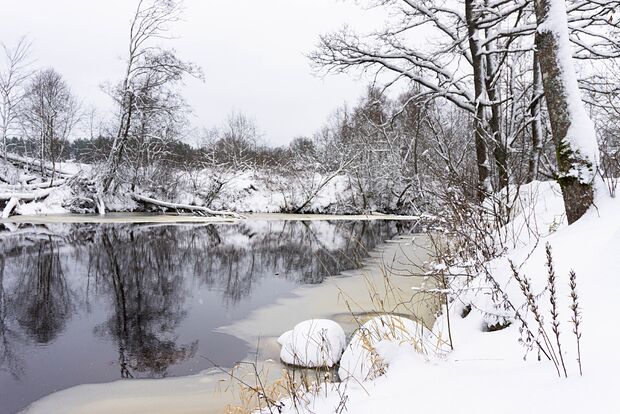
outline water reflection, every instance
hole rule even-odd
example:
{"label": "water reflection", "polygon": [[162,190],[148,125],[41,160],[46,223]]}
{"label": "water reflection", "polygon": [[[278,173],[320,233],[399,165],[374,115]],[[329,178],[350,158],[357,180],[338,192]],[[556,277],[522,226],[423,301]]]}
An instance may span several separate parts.
{"label": "water reflection", "polygon": [[[200,356],[205,355],[225,367],[244,357],[249,349],[240,340],[213,332],[215,328],[244,317],[255,308],[275,300],[300,284],[317,284],[328,276],[356,267],[377,244],[405,230],[399,222],[250,222],[233,225],[139,225],[81,224],[40,226],[28,225],[0,232],[0,391],[0,412],[12,412],[54,390],[86,382],[99,382],[122,378],[157,378],[191,373],[209,366]],[[67,362],[75,367],[67,371]]]}
{"label": "water reflection", "polygon": [[46,240],[41,241],[36,247],[36,252],[31,255],[17,267],[17,283],[12,293],[14,300],[12,300],[15,317],[25,334],[38,344],[45,344],[55,339],[64,328],[73,310],[74,300],[74,295],[66,280],[58,249],[58,243],[48,236]]}
{"label": "water reflection", "polygon": [[118,360],[121,378],[134,378],[134,373],[146,373],[150,377],[164,377],[169,366],[195,355],[197,342],[178,346],[174,333],[175,329],[186,315],[184,304],[183,275],[174,271],[175,267],[174,254],[168,239],[160,238],[149,240],[138,240],[134,228],[123,232],[111,227],[100,232],[100,244],[91,247],[89,267],[93,272],[102,292],[109,296],[113,311],[107,321],[93,329],[97,335],[113,337],[118,347]]}

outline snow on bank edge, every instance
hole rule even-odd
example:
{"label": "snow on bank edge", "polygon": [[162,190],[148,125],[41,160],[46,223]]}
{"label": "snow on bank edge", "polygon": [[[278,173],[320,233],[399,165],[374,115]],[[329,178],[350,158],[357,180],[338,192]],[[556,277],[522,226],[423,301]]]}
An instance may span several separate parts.
{"label": "snow on bank edge", "polygon": [[[308,413],[323,414],[340,412],[344,403],[344,411],[359,414],[384,412],[407,413],[413,410],[434,413],[515,413],[547,411],[569,413],[620,413],[620,402],[611,389],[620,368],[620,356],[613,350],[620,341],[613,305],[620,296],[620,261],[616,260],[620,247],[620,200],[608,198],[603,188],[599,188],[597,206],[579,221],[568,228],[561,219],[561,194],[553,183],[533,183],[524,193],[537,195],[532,203],[513,220],[514,227],[522,226],[526,216],[532,218],[544,228],[550,226],[538,242],[531,239],[531,232],[514,232],[518,236],[527,233],[527,239],[515,240],[516,246],[506,256],[489,263],[490,272],[509,296],[517,308],[525,311],[523,296],[511,275],[508,258],[518,264],[520,274],[530,278],[534,292],[542,294],[539,304],[550,333],[548,292],[543,292],[546,284],[545,243],[551,244],[556,269],[562,352],[568,372],[568,379],[559,379],[553,363],[539,360],[535,349],[528,350],[518,341],[521,336],[518,324],[514,322],[506,329],[488,333],[488,312],[498,312],[485,292],[486,286],[481,281],[475,294],[465,294],[458,298],[461,306],[454,306],[450,314],[454,351],[426,362],[411,346],[392,342],[384,343],[376,350],[388,365],[386,373],[375,380],[365,382],[349,381],[308,397],[308,404],[300,409],[287,404],[286,413]],[[568,274],[571,269],[576,271],[580,305],[583,313],[581,351],[585,376],[579,376],[575,339],[570,324]],[[435,333],[445,333],[447,320],[444,315],[436,324]],[[466,304],[475,309],[463,318],[460,313]],[[530,314],[525,313],[531,326],[535,327]]]}

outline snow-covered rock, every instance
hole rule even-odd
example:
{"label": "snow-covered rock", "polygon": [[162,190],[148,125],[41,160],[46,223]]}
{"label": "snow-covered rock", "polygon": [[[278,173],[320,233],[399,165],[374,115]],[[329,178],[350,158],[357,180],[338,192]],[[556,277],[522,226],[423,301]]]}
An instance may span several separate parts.
{"label": "snow-covered rock", "polygon": [[384,372],[387,365],[376,350],[381,342],[394,342],[400,344],[407,344],[420,349],[423,340],[424,330],[422,325],[410,319],[394,315],[383,315],[371,319],[356,331],[344,352],[340,362],[339,375],[342,380],[353,378],[360,382],[376,378]]}
{"label": "snow-covered rock", "polygon": [[346,337],[344,331],[340,325],[334,321],[322,319],[312,319],[300,323],[295,326],[293,330],[285,332],[278,339],[278,343],[282,346],[280,356],[283,362],[293,365],[312,368],[313,367],[333,367],[339,360],[346,344]]}

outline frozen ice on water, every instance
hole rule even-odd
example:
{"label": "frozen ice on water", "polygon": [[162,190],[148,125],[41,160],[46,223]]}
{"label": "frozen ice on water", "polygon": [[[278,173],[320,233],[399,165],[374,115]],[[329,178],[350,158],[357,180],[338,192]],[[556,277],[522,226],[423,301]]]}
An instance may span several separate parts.
{"label": "frozen ice on water", "polygon": [[282,334],[278,339],[278,343],[282,346],[280,356],[283,362],[292,365],[311,368],[316,367],[332,367],[339,361],[346,344],[346,337],[343,328],[337,323],[333,321],[325,319],[310,319],[302,322],[296,325],[293,329]]}

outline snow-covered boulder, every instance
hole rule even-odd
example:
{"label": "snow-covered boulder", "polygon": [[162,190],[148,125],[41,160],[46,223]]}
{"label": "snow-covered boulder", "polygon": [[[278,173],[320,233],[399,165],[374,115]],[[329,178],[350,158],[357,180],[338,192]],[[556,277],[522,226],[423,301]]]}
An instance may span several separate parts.
{"label": "snow-covered boulder", "polygon": [[332,367],[338,362],[346,345],[346,337],[344,331],[340,325],[334,321],[322,319],[314,319],[301,322],[295,326],[293,330],[285,332],[278,339],[278,343],[282,346],[280,356],[283,362],[292,365],[311,368],[316,367]]}
{"label": "snow-covered boulder", "polygon": [[344,352],[340,361],[339,376],[341,380],[353,378],[360,382],[373,379],[383,374],[386,364],[376,350],[377,346],[384,341],[410,344],[421,350],[424,333],[424,326],[410,319],[394,315],[382,315],[371,319],[356,331]]}

